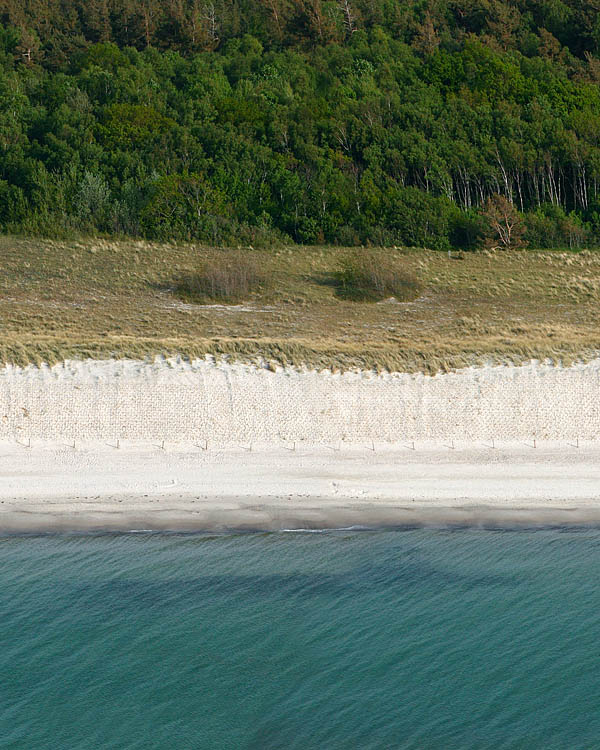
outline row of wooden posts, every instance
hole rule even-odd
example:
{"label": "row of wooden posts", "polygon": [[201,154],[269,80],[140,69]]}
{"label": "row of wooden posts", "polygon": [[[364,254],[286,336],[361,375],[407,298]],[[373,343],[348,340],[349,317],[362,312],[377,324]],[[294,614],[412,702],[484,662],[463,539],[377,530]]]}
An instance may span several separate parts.
{"label": "row of wooden posts", "polygon": [[[204,440],[199,444],[194,442],[194,446],[199,448],[204,451],[208,451],[209,447],[209,440]],[[32,448],[31,437],[25,442],[17,438],[16,443],[22,447],[28,448]],[[341,451],[342,445],[342,440],[336,445],[325,445],[324,447],[334,451]],[[283,447],[295,453],[297,444],[294,440],[291,445],[286,445],[284,440]],[[114,443],[107,443],[107,445],[116,449],[120,449],[121,445],[121,441],[118,437]],[[442,444],[449,449],[453,450],[456,448],[454,438],[448,442]],[[484,446],[492,449],[496,448],[496,440],[491,438],[490,443],[483,443]],[[415,441],[411,441],[410,444],[403,443],[404,447],[411,450],[416,450],[416,446]],[[533,449],[537,448],[537,439],[533,437],[530,443],[524,443]],[[241,446],[248,452],[252,452],[253,443]],[[579,448],[579,438],[576,438],[574,443],[566,443],[572,447]],[[373,452],[376,452],[375,444],[372,440],[370,445],[365,447]],[[154,446],[164,451],[165,449],[165,440],[162,440],[159,445]],[[76,441],[74,440],[68,445],[76,450]]]}

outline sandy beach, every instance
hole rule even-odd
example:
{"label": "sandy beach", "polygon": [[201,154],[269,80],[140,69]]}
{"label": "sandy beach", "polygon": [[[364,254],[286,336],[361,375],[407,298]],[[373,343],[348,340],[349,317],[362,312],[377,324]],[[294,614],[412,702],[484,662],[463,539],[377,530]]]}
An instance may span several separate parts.
{"label": "sandy beach", "polygon": [[92,443],[78,445],[33,443],[31,447],[10,443],[0,444],[0,532],[164,529],[187,530],[335,528],[366,526],[429,524],[590,523],[600,521],[600,449],[595,444],[541,443],[486,444],[423,445],[343,444],[335,446],[279,445],[260,444],[244,447],[211,447],[122,443],[118,444]]}
{"label": "sandy beach", "polygon": [[0,531],[147,529],[287,529],[434,523],[581,523],[600,521],[600,360],[565,368],[535,362],[519,367],[504,366],[473,368],[435,376],[396,374],[316,372],[217,362],[209,358],[192,362],[179,360],[66,362],[56,367],[0,369]]}

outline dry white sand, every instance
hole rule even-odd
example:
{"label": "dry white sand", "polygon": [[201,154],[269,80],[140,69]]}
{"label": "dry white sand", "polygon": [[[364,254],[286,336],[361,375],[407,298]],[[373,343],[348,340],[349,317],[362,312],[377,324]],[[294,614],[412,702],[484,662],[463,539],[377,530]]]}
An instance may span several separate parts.
{"label": "dry white sand", "polygon": [[600,521],[600,369],[600,360],[568,369],[535,362],[522,367],[472,368],[440,376],[362,373],[334,374],[224,364],[209,359],[188,363],[177,360],[153,362],[68,362],[54,368],[6,368],[0,371],[0,531],[56,529],[132,529],[311,528],[390,524],[523,522],[580,523]]}

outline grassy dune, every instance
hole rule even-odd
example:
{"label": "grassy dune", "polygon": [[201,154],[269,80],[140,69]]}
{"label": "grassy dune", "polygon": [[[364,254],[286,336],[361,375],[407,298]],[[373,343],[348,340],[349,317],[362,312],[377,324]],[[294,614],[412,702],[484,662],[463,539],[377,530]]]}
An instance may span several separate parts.
{"label": "grassy dune", "polygon": [[200,305],[180,300],[175,291],[180,280],[194,273],[202,261],[227,251],[192,246],[163,245],[132,241],[84,240],[71,242],[0,237],[0,360],[17,364],[54,362],[67,358],[144,357],[159,354],[226,354],[243,361],[261,357],[277,363],[346,369],[353,367],[432,372],[485,362],[519,362],[532,358],[548,358],[566,363],[595,356],[600,349],[600,253],[532,252],[465,253],[460,259],[428,250],[389,250],[420,283],[422,293],[412,302],[359,303],[338,298],[332,276],[345,250],[334,248],[282,248],[275,250],[250,250],[268,280],[238,305]]}

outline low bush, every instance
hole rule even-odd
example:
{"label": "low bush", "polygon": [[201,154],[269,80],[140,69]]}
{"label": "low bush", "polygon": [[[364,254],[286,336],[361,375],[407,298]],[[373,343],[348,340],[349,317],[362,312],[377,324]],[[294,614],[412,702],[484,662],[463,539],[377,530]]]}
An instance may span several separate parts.
{"label": "low bush", "polygon": [[197,273],[189,275],[180,279],[175,289],[176,294],[185,301],[197,303],[210,302],[235,303],[246,299],[254,292],[258,291],[266,279],[252,250],[240,251],[228,250],[221,253],[216,257],[204,261]]}
{"label": "low bush", "polygon": [[416,298],[419,293],[419,285],[415,277],[402,266],[401,262],[384,250],[363,249],[353,251],[344,257],[334,275],[337,296],[343,299],[357,301],[376,301],[395,296],[399,301],[409,301]]}

